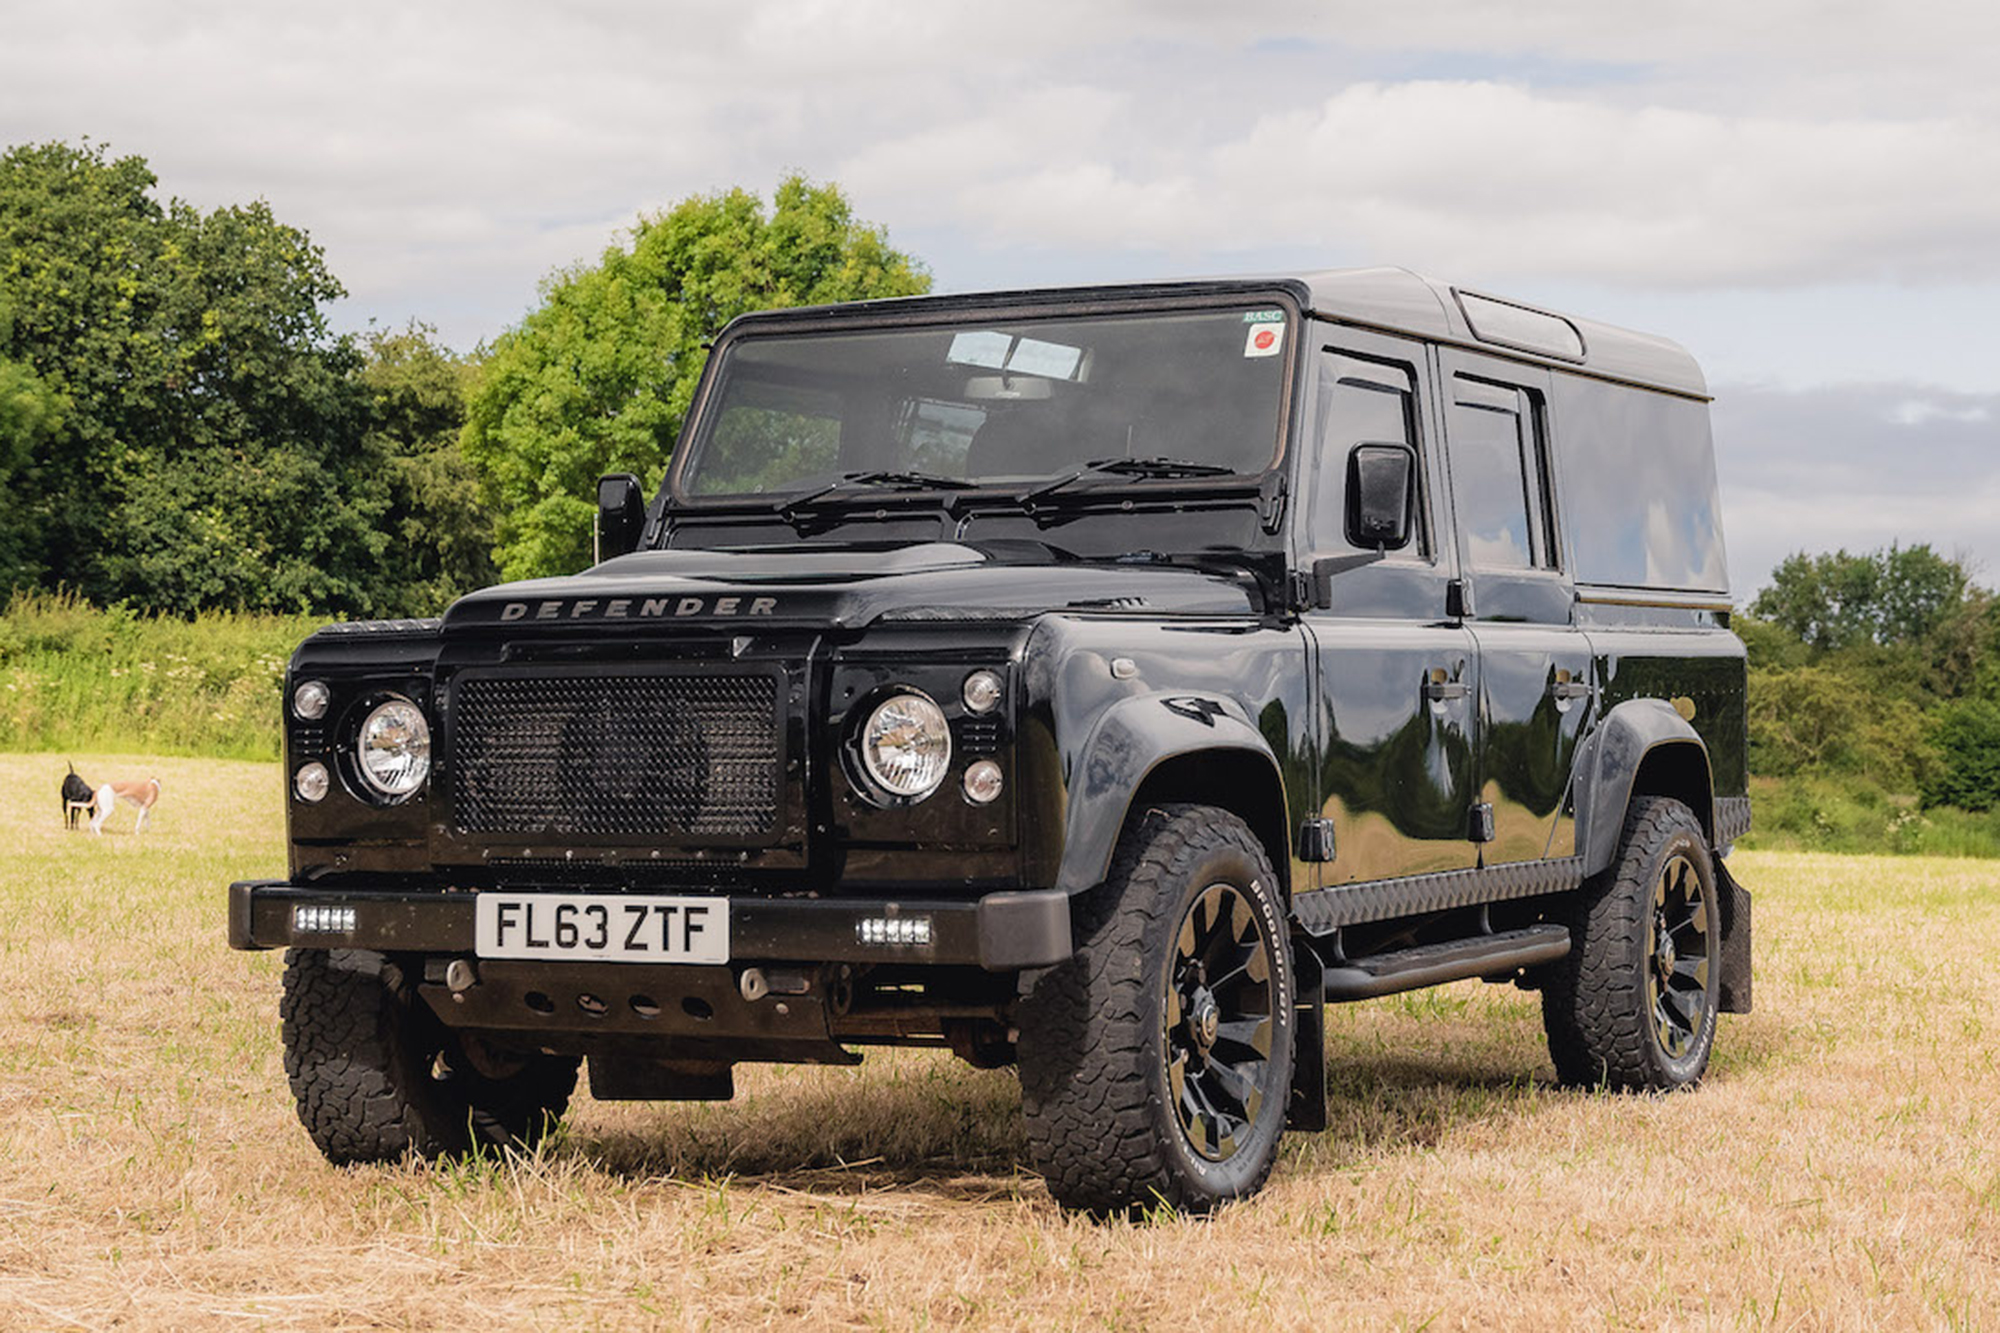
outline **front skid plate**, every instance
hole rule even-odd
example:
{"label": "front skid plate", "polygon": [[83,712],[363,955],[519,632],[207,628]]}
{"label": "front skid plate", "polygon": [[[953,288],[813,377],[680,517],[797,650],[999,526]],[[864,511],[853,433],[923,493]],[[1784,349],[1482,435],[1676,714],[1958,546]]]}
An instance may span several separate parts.
{"label": "front skid plate", "polygon": [[730,967],[528,962],[489,960],[477,964],[476,983],[459,992],[431,982],[419,987],[420,995],[447,1026],[515,1034],[516,1038],[564,1049],[610,1037],[622,1045],[636,1038],[662,1058],[854,1064],[861,1060],[830,1037],[826,1007],[815,982],[804,994],[767,993],[757,1000],[746,1000]]}

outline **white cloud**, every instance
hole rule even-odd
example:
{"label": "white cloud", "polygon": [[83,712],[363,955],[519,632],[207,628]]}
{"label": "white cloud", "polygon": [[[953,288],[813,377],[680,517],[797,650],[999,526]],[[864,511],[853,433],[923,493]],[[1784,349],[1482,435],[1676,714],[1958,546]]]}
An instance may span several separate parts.
{"label": "white cloud", "polygon": [[590,257],[641,210],[733,183],[764,189],[791,167],[846,183],[865,216],[978,256],[982,280],[1031,284],[1052,269],[1119,268],[1143,250],[1181,271],[1223,271],[1277,252],[1321,263],[1398,262],[1475,282],[1594,282],[1660,291],[1863,282],[2000,283],[2000,85],[1985,68],[2000,42],[2000,8],[1939,0],[1832,8],[1816,0],[1688,0],[1641,14],[1597,0],[1439,0],[1422,7],[1316,0],[1228,6],[1205,0],[1025,0],[1002,9],[870,0],[755,0],[727,8],[616,3],[356,4],[311,11],[200,0],[165,7],[136,0],[32,1],[12,9],[0,60],[0,143],[92,135],[152,160],[165,189],[206,206],[260,196],[323,244],[362,316],[463,311],[446,333],[464,344],[516,315],[550,267]]}
{"label": "white cloud", "polygon": [[1776,285],[1885,277],[1905,280],[2000,275],[2000,129],[1950,121],[1848,122],[1736,117],[1665,107],[1628,108],[1494,83],[1405,83],[1350,86],[1314,106],[1273,110],[1240,137],[1147,171],[1114,168],[1116,123],[1074,141],[1063,158],[962,189],[963,222],[997,244],[1085,247],[1141,246],[1218,252],[1278,245],[1343,249],[1452,274],[1507,277],[1555,274],[1645,285]]}

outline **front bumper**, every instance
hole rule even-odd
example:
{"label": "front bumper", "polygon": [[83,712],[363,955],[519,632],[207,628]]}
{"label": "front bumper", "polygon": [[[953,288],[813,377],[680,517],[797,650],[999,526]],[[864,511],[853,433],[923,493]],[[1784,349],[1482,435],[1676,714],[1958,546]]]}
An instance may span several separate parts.
{"label": "front bumper", "polygon": [[[973,900],[795,899],[737,896],[730,897],[731,961],[825,963],[877,963],[980,967],[993,973],[1054,965],[1072,953],[1069,898],[1059,890],[995,892]],[[387,952],[472,955],[475,947],[475,891],[303,887],[274,879],[236,882],[229,889],[228,937],[231,948],[246,950],[292,947],[369,949]],[[863,919],[922,916],[932,920],[927,944],[863,943],[857,929]],[[336,930],[312,929],[314,922],[350,919],[352,927]]]}

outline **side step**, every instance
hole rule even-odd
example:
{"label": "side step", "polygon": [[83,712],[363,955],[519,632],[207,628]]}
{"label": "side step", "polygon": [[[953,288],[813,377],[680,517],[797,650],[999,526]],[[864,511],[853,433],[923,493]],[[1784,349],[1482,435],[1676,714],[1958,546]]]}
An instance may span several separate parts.
{"label": "side step", "polygon": [[1414,947],[1326,965],[1323,974],[1324,998],[1329,1003],[1367,999],[1474,977],[1503,974],[1562,958],[1571,951],[1569,928],[1555,924],[1541,924],[1501,933]]}

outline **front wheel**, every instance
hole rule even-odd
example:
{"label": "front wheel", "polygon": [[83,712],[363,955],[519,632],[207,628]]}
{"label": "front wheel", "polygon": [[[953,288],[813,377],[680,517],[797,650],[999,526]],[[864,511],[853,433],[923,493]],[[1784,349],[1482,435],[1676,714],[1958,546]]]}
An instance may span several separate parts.
{"label": "front wheel", "polygon": [[1102,1215],[1161,1205],[1197,1214],[1256,1191],[1269,1175],[1284,1125],[1293,1058],[1294,976],[1276,878],[1261,844],[1239,817],[1211,806],[1165,805],[1146,808],[1127,829],[1105,884],[1077,902],[1076,954],[1041,978],[1022,1005],[1019,1055],[1030,1155],[1063,1206]]}
{"label": "front wheel", "polygon": [[505,1053],[453,1033],[431,1013],[396,959],[369,950],[293,950],[287,953],[281,1004],[285,1067],[300,1119],[325,1158],[336,1164],[395,1161],[410,1153],[429,1159],[460,1155],[479,1147],[531,1147],[561,1118],[575,1084],[579,1061],[574,1057]]}
{"label": "front wheel", "polygon": [[1543,992],[1545,1029],[1560,1082],[1573,1086],[1603,1086],[1623,1090],[1666,1090],[1694,1085],[1705,1071],[1716,1032],[1721,926],[1713,865],[1702,827],[1688,806],[1671,798],[1641,797],[1632,800],[1614,867],[1586,885],[1572,927],[1572,952],[1557,964]]}

